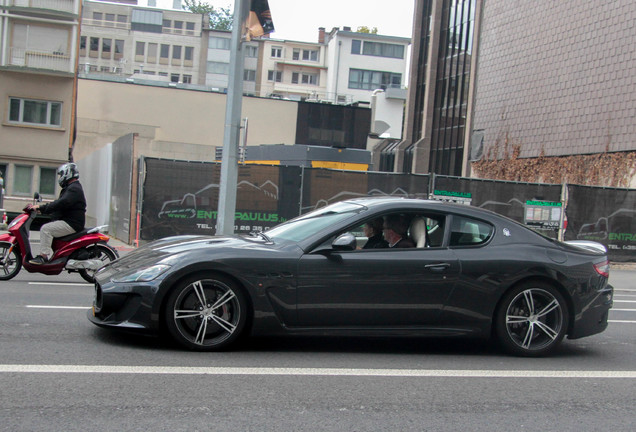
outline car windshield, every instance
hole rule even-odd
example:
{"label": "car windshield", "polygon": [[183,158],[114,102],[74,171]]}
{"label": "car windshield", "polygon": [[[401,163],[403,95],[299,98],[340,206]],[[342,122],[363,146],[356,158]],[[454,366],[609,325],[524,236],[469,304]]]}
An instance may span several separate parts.
{"label": "car windshield", "polygon": [[331,225],[350,217],[367,208],[361,205],[348,202],[340,202],[311,212],[293,219],[287,222],[277,226],[266,232],[267,236],[274,240],[281,239],[286,240],[290,240],[298,242],[308,238],[314,234]]}

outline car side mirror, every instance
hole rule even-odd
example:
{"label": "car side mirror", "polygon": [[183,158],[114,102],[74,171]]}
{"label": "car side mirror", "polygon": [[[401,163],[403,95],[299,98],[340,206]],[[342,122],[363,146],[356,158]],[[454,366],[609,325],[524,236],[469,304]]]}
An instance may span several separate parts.
{"label": "car side mirror", "polygon": [[355,236],[350,233],[343,233],[335,239],[332,243],[332,248],[335,250],[344,251],[355,250],[357,246],[357,242]]}

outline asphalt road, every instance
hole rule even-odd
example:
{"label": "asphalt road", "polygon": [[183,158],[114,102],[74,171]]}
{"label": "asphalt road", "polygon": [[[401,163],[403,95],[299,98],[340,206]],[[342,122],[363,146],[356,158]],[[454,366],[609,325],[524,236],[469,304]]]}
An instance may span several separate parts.
{"label": "asphalt road", "polygon": [[45,276],[21,273],[15,280],[0,282],[0,431],[16,431],[145,430],[156,431],[438,431],[457,430],[480,431],[573,431],[588,430],[633,431],[636,417],[636,270],[613,270],[610,281],[617,289],[609,330],[597,336],[565,342],[553,358],[525,359],[506,356],[492,343],[461,339],[427,339],[381,340],[333,338],[282,338],[250,339],[237,350],[225,353],[187,353],[160,340],[120,334],[97,328],[85,318],[92,299],[92,288],[76,275]]}

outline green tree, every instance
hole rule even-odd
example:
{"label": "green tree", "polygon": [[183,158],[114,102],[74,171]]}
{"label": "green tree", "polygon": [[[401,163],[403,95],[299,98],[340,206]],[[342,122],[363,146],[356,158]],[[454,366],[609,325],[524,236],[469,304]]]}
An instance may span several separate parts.
{"label": "green tree", "polygon": [[216,8],[205,2],[198,0],[184,0],[183,8],[193,13],[204,14],[208,14],[211,29],[220,30],[232,30],[233,15],[229,6],[224,8],[220,7]]}
{"label": "green tree", "polygon": [[371,30],[369,27],[365,26],[358,26],[356,32],[360,33],[373,34],[377,34],[378,32],[378,31],[377,27],[373,27]]}

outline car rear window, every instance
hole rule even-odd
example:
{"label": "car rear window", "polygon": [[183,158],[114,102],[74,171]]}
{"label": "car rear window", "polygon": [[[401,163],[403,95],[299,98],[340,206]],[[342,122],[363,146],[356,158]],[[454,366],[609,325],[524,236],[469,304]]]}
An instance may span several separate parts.
{"label": "car rear window", "polygon": [[491,225],[481,221],[470,218],[455,215],[452,222],[451,233],[450,246],[467,246],[483,244],[490,239],[494,230]]}

